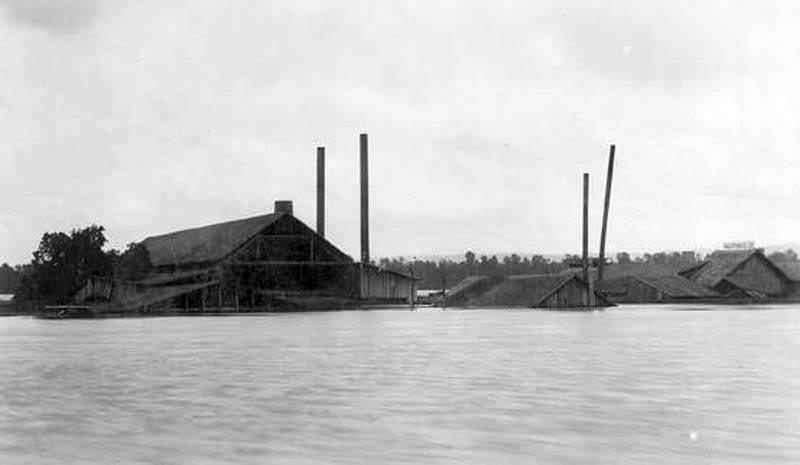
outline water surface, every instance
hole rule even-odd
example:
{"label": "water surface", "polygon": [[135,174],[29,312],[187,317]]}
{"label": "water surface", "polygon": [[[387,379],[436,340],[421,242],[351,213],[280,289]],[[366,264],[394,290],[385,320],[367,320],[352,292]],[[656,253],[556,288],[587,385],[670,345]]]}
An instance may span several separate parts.
{"label": "water surface", "polygon": [[331,312],[231,317],[190,317],[53,321],[16,317],[0,319],[0,464],[127,463],[286,463],[290,464],[365,463],[485,464],[490,463],[800,463],[800,307],[731,308],[689,307],[695,311],[673,311],[681,307],[630,307],[592,313],[570,313],[517,310]]}

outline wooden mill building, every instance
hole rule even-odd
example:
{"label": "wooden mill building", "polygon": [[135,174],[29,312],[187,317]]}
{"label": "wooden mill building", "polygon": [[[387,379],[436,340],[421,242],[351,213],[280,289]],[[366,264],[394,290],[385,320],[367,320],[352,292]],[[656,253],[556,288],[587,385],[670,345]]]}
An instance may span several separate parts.
{"label": "wooden mill building", "polygon": [[791,290],[791,281],[783,271],[765,256],[759,248],[751,250],[718,250],[709,255],[705,261],[701,264],[680,272],[680,275],[711,289],[725,297],[759,299],[783,297]]}
{"label": "wooden mill building", "polygon": [[789,280],[789,289],[788,296],[794,298],[800,297],[800,262],[797,261],[793,262],[777,262],[776,265],[782,270]]}
{"label": "wooden mill building", "polygon": [[294,216],[291,202],[279,201],[273,213],[149,237],[141,241],[148,253],[152,271],[146,278],[135,282],[114,282],[110,280],[91,280],[77,297],[79,303],[93,300],[106,301],[109,309],[143,312],[171,309],[190,312],[223,311],[303,310],[346,308],[367,303],[408,303],[415,291],[415,281],[411,276],[379,268],[372,265],[355,263],[351,258]]}
{"label": "wooden mill building", "polygon": [[361,214],[361,263],[357,263],[325,238],[325,147],[317,147],[317,226],[315,231],[294,216],[292,201],[277,201],[272,213],[149,237],[141,242],[149,257],[151,272],[143,279],[133,282],[98,279],[91,280],[76,294],[76,304],[91,304],[100,311],[119,312],[145,312],[169,309],[191,312],[334,309],[364,306],[414,302],[416,289],[415,277],[373,266],[369,251],[367,134],[360,134]]}

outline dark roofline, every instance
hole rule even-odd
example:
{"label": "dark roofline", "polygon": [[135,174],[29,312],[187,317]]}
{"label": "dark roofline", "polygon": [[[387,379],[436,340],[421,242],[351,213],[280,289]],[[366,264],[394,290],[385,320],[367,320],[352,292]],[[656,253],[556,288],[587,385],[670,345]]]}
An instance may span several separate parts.
{"label": "dark roofline", "polygon": [[[577,274],[570,274],[560,281],[558,283],[550,292],[546,294],[533,305],[536,306],[540,304],[549,298],[570,281],[573,279],[577,279],[580,282],[588,286],[584,281],[577,276]],[[546,274],[541,276],[547,276]]]}
{"label": "dark roofline", "polygon": [[754,256],[758,256],[766,263],[768,267],[779,274],[787,283],[792,281],[784,271],[774,263],[764,254],[762,249],[755,249],[746,259],[741,262],[728,273],[726,277],[734,273],[743,267],[745,263],[749,260]]}
{"label": "dark roofline", "polygon": [[203,229],[225,225],[253,220],[267,216],[274,216],[276,221],[282,216],[287,214],[282,212],[278,212],[276,213],[271,213],[259,215],[255,215],[235,220],[224,221],[216,223],[207,224],[166,233],[148,236],[141,240],[140,243],[153,239],[160,239],[195,231]]}
{"label": "dark roofline", "polygon": [[415,281],[420,281],[423,279],[420,277],[416,277],[412,275],[405,273],[385,268],[373,264],[367,263],[363,263],[359,262],[357,263],[353,263],[357,266],[362,266],[374,269],[375,270],[380,273],[388,273],[396,275],[404,278],[411,279]]}

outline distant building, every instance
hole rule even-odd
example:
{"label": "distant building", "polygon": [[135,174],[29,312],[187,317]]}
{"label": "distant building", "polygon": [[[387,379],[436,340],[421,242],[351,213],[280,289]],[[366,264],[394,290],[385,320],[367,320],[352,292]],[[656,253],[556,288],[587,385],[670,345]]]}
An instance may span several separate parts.
{"label": "distant building", "polygon": [[791,289],[791,281],[783,271],[765,256],[760,249],[753,250],[719,250],[709,255],[704,263],[679,272],[684,277],[709,288],[726,297],[758,298],[777,297],[785,296]]}
{"label": "distant building", "polygon": [[723,249],[728,250],[755,250],[755,241],[734,241],[732,242],[727,242],[723,244]]}
{"label": "distant building", "polygon": [[499,307],[537,308],[559,309],[605,307],[613,305],[597,292],[591,292],[586,282],[573,274],[565,275],[518,275],[501,278],[477,277],[468,277],[451,289],[441,306],[472,307],[483,307],[488,308]]}
{"label": "distant building", "polygon": [[788,294],[792,297],[800,297],[800,261],[795,261],[791,262],[776,262],[775,264],[782,270],[789,280],[789,289]]}

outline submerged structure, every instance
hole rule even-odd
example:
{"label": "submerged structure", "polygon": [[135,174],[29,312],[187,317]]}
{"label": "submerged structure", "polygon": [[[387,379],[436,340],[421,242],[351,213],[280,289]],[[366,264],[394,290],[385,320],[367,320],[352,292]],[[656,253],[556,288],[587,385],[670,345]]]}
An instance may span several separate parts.
{"label": "submerged structure", "polygon": [[596,287],[597,291],[611,301],[618,303],[663,303],[708,300],[718,298],[719,294],[711,289],[677,274],[639,273],[630,273],[608,278],[598,282]]}
{"label": "submerged structure", "polygon": [[506,307],[556,309],[590,309],[598,307],[607,307],[613,305],[599,293],[590,289],[588,284],[575,274],[564,275],[515,275],[502,278],[493,278],[482,276],[468,277],[451,289],[450,293],[439,304],[445,307],[479,307],[483,308]]}
{"label": "submerged structure", "polygon": [[314,310],[344,308],[366,304],[408,303],[415,291],[415,280],[411,276],[356,262],[293,215],[291,202],[278,201],[274,213],[149,237],[142,241],[152,263],[152,272],[142,280],[129,282],[98,278],[89,281],[76,297],[76,303],[93,304],[96,312],[148,313],[169,311],[192,312],[225,312],[291,310]]}
{"label": "submerged structure", "polygon": [[680,272],[680,275],[715,291],[724,297],[732,299],[762,299],[783,297],[790,293],[792,282],[782,269],[769,260],[759,248],[749,250],[718,250],[709,255],[703,263]]}
{"label": "submerged structure", "polygon": [[[468,277],[458,284],[438,304],[447,307],[511,307],[561,309],[593,309],[607,307],[615,305],[594,289],[594,279],[588,252],[589,173],[583,173],[582,234],[582,254],[580,263],[575,264],[581,269],[580,277],[574,273],[554,275],[516,275],[494,278],[478,276]],[[601,236],[601,240],[599,273],[602,274],[602,264],[604,260],[606,234],[614,160],[615,146],[611,145],[610,150]]]}

